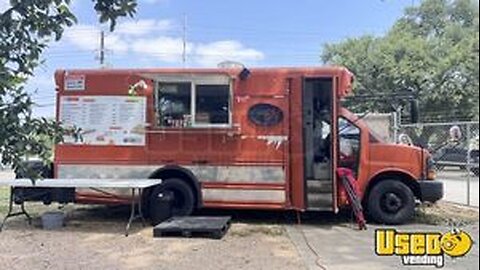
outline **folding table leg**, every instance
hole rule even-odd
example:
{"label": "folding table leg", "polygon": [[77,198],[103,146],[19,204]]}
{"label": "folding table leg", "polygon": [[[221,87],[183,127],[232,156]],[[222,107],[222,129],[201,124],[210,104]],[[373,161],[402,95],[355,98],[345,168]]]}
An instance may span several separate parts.
{"label": "folding table leg", "polygon": [[[139,197],[137,201],[135,198],[135,194],[136,189],[132,187],[131,200],[131,205],[130,216],[126,227],[126,231],[125,236],[129,236],[129,230],[132,223],[135,219],[140,218],[142,222],[142,225],[144,226],[146,225],[146,221],[143,215],[142,206],[142,197],[143,191],[140,187],[138,190],[138,195]],[[138,213],[135,212],[137,211]]]}
{"label": "folding table leg", "polygon": [[19,212],[12,213],[13,211],[13,188],[10,188],[9,205],[8,211],[1,224],[0,225],[0,232],[2,231],[5,224],[8,218],[11,217],[22,215],[24,215],[27,217],[28,221],[28,222],[31,226],[32,221],[30,216],[26,211],[24,206],[24,202],[21,203],[21,211]]}
{"label": "folding table leg", "polygon": [[9,206],[7,214],[4,218],[0,226],[0,232],[1,232],[8,218],[12,216],[13,204],[13,190],[10,190],[9,202]]}
{"label": "folding table leg", "polygon": [[125,236],[127,236],[129,235],[129,231],[131,224],[135,218],[135,188],[132,188],[131,193],[131,210],[130,215],[126,228]]}
{"label": "folding table leg", "polygon": [[142,189],[138,189],[139,197],[138,205],[138,209],[139,217],[141,218],[142,224],[145,228],[146,222],[146,221],[143,214],[142,208],[143,204],[142,202],[143,196],[143,191]]}

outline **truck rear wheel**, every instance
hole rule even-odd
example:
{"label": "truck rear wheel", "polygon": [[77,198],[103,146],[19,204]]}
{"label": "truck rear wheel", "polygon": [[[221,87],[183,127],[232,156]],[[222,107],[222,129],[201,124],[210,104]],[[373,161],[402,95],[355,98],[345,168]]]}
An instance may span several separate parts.
{"label": "truck rear wheel", "polygon": [[[194,194],[190,186],[181,179],[175,178],[167,179],[161,184],[153,189],[150,195],[149,204],[149,214],[152,224],[155,225],[161,222],[165,219],[164,211],[169,211],[171,216],[188,216],[194,211],[195,199]],[[161,205],[159,198],[167,198],[165,197],[171,198],[170,209],[165,209],[165,204]]]}
{"label": "truck rear wheel", "polygon": [[373,187],[369,194],[368,201],[368,210],[369,214],[375,221],[379,223],[392,225],[405,223],[413,218],[415,209],[415,198],[411,189],[403,183],[397,180],[384,180]]}

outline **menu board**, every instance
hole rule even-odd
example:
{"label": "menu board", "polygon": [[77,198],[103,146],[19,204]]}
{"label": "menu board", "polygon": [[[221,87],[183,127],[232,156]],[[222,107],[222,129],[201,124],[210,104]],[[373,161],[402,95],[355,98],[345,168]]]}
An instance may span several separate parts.
{"label": "menu board", "polygon": [[63,125],[67,127],[74,127],[81,130],[77,136],[73,136],[64,139],[66,143],[97,145],[138,146],[145,146],[145,134],[144,130],[146,119],[146,101],[145,97],[114,96],[63,96],[60,100],[60,119]]}

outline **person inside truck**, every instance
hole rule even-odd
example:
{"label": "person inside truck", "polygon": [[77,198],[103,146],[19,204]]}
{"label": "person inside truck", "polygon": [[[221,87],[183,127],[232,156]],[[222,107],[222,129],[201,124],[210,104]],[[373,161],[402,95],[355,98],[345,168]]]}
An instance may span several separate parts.
{"label": "person inside truck", "polygon": [[331,157],[330,156],[331,137],[330,132],[330,122],[331,117],[329,111],[320,98],[315,99],[315,108],[314,112],[315,116],[314,131],[315,151],[314,158],[314,162],[319,163],[324,163],[329,161]]}
{"label": "person inside truck", "polygon": [[190,103],[191,105],[190,89],[191,85],[186,83],[165,83],[159,85],[159,90],[157,104],[158,109],[157,113],[158,115],[158,125],[161,127],[183,127],[186,125],[186,121],[190,114]]}

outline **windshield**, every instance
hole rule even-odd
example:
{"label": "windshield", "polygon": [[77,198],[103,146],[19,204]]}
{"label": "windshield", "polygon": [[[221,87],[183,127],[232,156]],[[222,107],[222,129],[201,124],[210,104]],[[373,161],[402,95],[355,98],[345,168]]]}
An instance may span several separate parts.
{"label": "windshield", "polygon": [[[346,119],[348,119],[355,125],[360,123],[365,124],[368,128],[368,133],[370,142],[376,142],[383,143],[389,140],[389,138],[381,135],[379,132],[375,131],[375,128],[372,128],[372,124],[369,120],[368,122],[369,116],[371,114],[367,113],[361,114],[360,116],[353,113],[344,108],[343,107],[342,113]],[[343,133],[345,132],[347,133],[350,132],[346,130],[342,130],[343,128],[339,126],[339,132],[340,130],[342,134]],[[390,130],[390,126],[386,126],[386,127],[383,126],[380,128]]]}
{"label": "windshield", "polygon": [[374,130],[369,127],[369,134],[370,142],[379,142],[384,143],[385,141],[385,139],[379,134]]}
{"label": "windshield", "polygon": [[339,161],[340,167],[342,167],[351,169],[354,174],[357,176],[360,156],[361,129],[345,118],[341,117],[338,120],[339,135],[338,139],[339,151]]}

